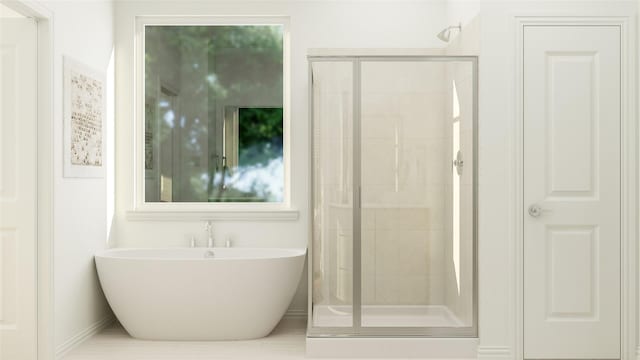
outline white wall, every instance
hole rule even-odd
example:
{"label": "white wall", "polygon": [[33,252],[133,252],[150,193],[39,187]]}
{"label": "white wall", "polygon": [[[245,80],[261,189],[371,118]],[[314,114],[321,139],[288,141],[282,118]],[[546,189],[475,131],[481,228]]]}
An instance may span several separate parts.
{"label": "white wall", "polygon": [[545,2],[518,0],[505,1],[457,0],[448,0],[448,20],[453,23],[460,21],[465,25],[471,23],[474,16],[478,15],[480,43],[479,70],[479,209],[478,245],[479,259],[479,309],[480,357],[486,359],[513,359],[517,353],[515,293],[517,279],[514,272],[515,260],[514,210],[515,160],[514,129],[516,116],[515,111],[515,15],[594,16],[626,16],[636,14],[635,1],[565,1]]}
{"label": "white wall", "polygon": [[[105,1],[42,1],[43,6],[51,10],[54,17],[54,82],[53,86],[54,116],[54,148],[54,216],[53,220],[55,311],[55,346],[57,350],[63,349],[80,334],[111,315],[101,290],[96,274],[93,257],[95,252],[106,247],[107,232],[111,221],[107,217],[113,207],[113,193],[107,193],[107,183],[112,182],[113,172],[112,168],[113,158],[107,150],[107,177],[100,179],[63,179],[63,56],[68,56],[106,74],[112,56],[113,48],[113,3]],[[113,69],[108,76],[108,99],[107,118],[109,131],[113,131]],[[107,140],[107,149],[113,149],[112,143]],[[107,139],[114,138],[110,134]]]}
{"label": "white wall", "polygon": [[[306,49],[320,47],[438,47],[443,45],[433,36],[450,23],[468,23],[479,13],[480,60],[479,173],[479,307],[481,343],[481,354],[486,358],[513,358],[515,350],[515,277],[513,273],[514,250],[513,239],[513,146],[515,75],[515,24],[512,17],[517,14],[592,15],[626,15],[635,13],[635,1],[504,1],[500,2],[447,0],[447,4],[433,1],[266,1],[246,2],[188,2],[168,1],[156,2],[148,0],[136,2],[118,1],[116,5],[117,82],[118,86],[117,131],[116,228],[111,239],[113,246],[183,246],[187,244],[186,234],[193,233],[203,237],[202,224],[195,222],[135,222],[126,220],[125,212],[130,209],[133,201],[132,153],[133,149],[133,51],[134,19],[135,15],[178,14],[221,15],[226,14],[259,15],[267,14],[291,16],[292,96],[292,203],[300,212],[300,220],[292,222],[222,222],[215,225],[215,234],[219,239],[234,234],[238,246],[306,246],[309,222],[308,203],[309,162]],[[306,301],[306,284],[304,278],[293,308],[303,311]]]}
{"label": "white wall", "polygon": [[22,18],[25,16],[21,14],[6,6],[2,4],[0,4],[0,18]]}
{"label": "white wall", "polygon": [[[409,48],[439,47],[443,45],[434,35],[444,27],[445,3],[440,1],[261,1],[254,2],[235,1],[188,2],[184,1],[116,1],[116,20],[117,124],[117,175],[116,228],[111,239],[111,246],[126,247],[163,247],[188,245],[186,234],[196,234],[201,241],[204,235],[203,224],[196,222],[144,222],[126,221],[125,212],[131,208],[133,201],[132,153],[133,149],[133,82],[134,78],[133,59],[134,19],[136,15],[184,14],[213,15],[267,15],[290,16],[291,48],[291,126],[292,206],[301,211],[299,220],[288,222],[219,222],[214,224],[214,235],[221,240],[232,234],[237,246],[288,247],[307,247],[309,216],[309,146],[308,139],[309,123],[307,98],[308,94],[306,53],[308,48],[338,47]],[[302,281],[292,309],[300,312],[306,310],[306,275]]]}

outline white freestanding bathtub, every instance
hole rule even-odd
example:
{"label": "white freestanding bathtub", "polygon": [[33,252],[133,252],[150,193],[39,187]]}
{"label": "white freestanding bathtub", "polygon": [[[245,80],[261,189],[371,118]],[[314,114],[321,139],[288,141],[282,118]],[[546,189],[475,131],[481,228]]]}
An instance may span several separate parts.
{"label": "white freestanding bathtub", "polygon": [[237,340],[264,337],[272,331],[286,311],[296,291],[302,272],[306,249],[194,248],[177,248],[173,249],[111,249],[98,253],[95,257],[99,278],[108,302],[118,319],[131,336],[142,339],[155,340]]}

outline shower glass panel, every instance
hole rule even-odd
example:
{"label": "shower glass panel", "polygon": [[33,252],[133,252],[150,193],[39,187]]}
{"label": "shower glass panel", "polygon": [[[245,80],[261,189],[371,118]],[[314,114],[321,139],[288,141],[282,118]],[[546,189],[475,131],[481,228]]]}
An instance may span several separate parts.
{"label": "shower glass panel", "polygon": [[477,336],[476,211],[476,177],[477,61],[475,57],[392,56],[388,57],[310,57],[313,142],[313,229],[309,336],[433,336],[438,337]]}
{"label": "shower glass panel", "polygon": [[[362,327],[472,327],[473,305],[473,131],[472,64],[467,62],[422,61],[361,61],[361,201]],[[453,164],[459,153],[460,159],[458,168]]]}
{"label": "shower glass panel", "polygon": [[353,259],[353,87],[353,71],[354,67],[352,62],[318,62],[313,68],[313,118],[319,120],[313,130],[313,164],[314,182],[313,235],[314,239],[312,251],[319,256],[314,257],[312,266],[313,302],[316,306],[312,319],[314,326],[325,327],[351,327],[353,323],[353,280],[354,276]]}

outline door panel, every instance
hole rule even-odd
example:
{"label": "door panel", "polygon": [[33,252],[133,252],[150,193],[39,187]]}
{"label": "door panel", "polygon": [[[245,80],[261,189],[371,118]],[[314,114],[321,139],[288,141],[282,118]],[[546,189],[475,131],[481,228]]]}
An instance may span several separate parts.
{"label": "door panel", "polygon": [[0,26],[0,207],[0,359],[25,360],[36,359],[36,159],[36,23],[31,19],[2,19]]}
{"label": "door panel", "polygon": [[524,33],[524,204],[524,325],[525,359],[620,359],[620,77],[620,28],[613,26],[526,26]]}

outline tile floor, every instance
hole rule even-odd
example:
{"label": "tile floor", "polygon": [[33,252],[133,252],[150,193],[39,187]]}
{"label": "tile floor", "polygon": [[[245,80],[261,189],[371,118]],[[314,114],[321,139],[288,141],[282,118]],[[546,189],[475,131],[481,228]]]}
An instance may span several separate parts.
{"label": "tile floor", "polygon": [[268,337],[260,339],[245,341],[197,342],[148,341],[135,339],[130,337],[118,323],[112,325],[97,335],[89,339],[67,354],[62,360],[193,360],[216,359],[254,359],[258,360],[279,359],[305,359],[305,351],[306,319],[284,319]]}
{"label": "tile floor", "polygon": [[[306,319],[284,319],[268,337],[260,339],[246,341],[192,342],[160,341],[152,341],[140,340],[130,337],[117,322],[100,333],[84,342],[64,356],[61,360],[222,360],[269,360],[284,359],[311,360],[305,356],[306,326]],[[384,358],[388,360],[407,360],[404,358]],[[377,359],[358,358],[358,360],[381,360]],[[348,360],[337,358],[331,358],[331,360]]]}

